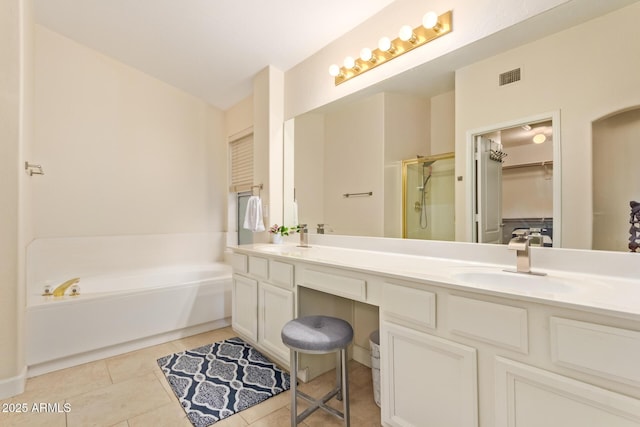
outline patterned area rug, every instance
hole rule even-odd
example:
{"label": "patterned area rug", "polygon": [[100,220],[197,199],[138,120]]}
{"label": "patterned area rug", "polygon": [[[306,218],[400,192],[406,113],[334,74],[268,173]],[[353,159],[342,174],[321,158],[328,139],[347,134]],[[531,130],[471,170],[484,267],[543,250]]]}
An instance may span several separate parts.
{"label": "patterned area rug", "polygon": [[263,355],[243,340],[236,337],[212,344],[162,357],[157,361],[172,389],[178,398],[193,425],[197,427],[206,427],[289,389],[289,375],[278,368]]}

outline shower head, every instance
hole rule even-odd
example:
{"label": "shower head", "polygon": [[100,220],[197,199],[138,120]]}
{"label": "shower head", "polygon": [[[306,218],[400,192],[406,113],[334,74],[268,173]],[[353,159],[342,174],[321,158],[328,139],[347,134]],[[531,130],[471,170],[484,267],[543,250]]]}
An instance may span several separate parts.
{"label": "shower head", "polygon": [[426,161],[422,163],[422,167],[425,168],[430,166],[434,164],[436,160],[432,160],[430,161]]}

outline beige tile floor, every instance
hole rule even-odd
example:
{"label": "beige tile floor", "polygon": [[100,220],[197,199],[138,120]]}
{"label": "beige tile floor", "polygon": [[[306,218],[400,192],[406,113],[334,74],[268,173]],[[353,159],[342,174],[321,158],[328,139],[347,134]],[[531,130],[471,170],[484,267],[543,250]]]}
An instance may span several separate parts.
{"label": "beige tile floor", "polygon": [[[113,357],[50,373],[28,379],[24,394],[0,401],[0,409],[5,408],[5,404],[26,404],[27,413],[0,413],[0,427],[85,427],[94,426],[117,427],[187,427],[191,425],[177,399],[169,387],[156,362],[159,357],[236,336],[232,329],[228,327]],[[374,402],[370,369],[356,362],[349,362],[350,378],[351,425],[355,427],[380,426],[380,410]],[[290,393],[288,391],[217,423],[214,427],[277,427],[290,425]],[[323,394],[331,388],[335,379],[335,372],[331,371],[299,387],[308,393],[317,396]],[[311,427],[342,426],[342,421],[322,411],[317,411],[300,425]],[[32,411],[34,403],[58,404],[60,412],[44,410],[40,412]],[[303,401],[299,401],[299,413],[306,407]],[[70,405],[70,411],[66,413],[62,410],[64,404]],[[330,403],[340,409],[341,404],[334,399]]]}

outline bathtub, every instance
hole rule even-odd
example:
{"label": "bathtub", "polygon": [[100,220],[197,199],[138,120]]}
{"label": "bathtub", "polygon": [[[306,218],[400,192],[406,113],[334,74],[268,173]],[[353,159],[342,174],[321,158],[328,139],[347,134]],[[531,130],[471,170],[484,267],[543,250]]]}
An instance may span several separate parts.
{"label": "bathtub", "polygon": [[29,377],[43,373],[165,342],[182,337],[230,325],[231,305],[231,267],[223,262],[128,270],[91,275],[80,275],[79,295],[58,297],[40,295],[45,286],[49,284],[53,288],[71,277],[43,281],[32,286],[27,299],[26,322],[26,353]]}

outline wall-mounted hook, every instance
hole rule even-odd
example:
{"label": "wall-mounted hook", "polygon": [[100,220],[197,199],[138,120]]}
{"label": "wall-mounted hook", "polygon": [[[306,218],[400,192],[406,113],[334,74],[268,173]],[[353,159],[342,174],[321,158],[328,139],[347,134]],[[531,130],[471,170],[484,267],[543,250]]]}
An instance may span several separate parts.
{"label": "wall-mounted hook", "polygon": [[41,165],[37,164],[30,164],[29,162],[25,161],[25,171],[30,175],[28,176],[39,175],[44,175],[44,172]]}

